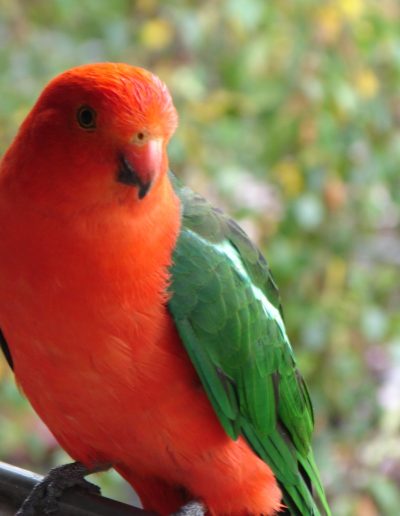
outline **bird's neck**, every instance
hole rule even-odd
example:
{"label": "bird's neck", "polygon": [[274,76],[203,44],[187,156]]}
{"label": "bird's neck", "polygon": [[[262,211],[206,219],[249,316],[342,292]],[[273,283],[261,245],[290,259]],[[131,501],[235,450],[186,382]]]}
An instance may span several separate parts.
{"label": "bird's neck", "polygon": [[[105,298],[104,290],[108,290],[109,297],[123,298],[130,288],[132,298],[137,299],[140,304],[154,304],[163,300],[169,281],[168,269],[172,261],[172,255],[180,229],[180,203],[166,174],[164,174],[144,199],[131,201],[129,194],[119,202],[105,204],[92,209],[74,212],[56,211],[49,212],[49,205],[31,204],[20,194],[11,198],[8,194],[0,204],[0,214],[4,223],[0,235],[9,244],[5,258],[10,269],[8,276],[22,278],[32,291],[43,290],[44,285],[48,285],[50,292],[61,277],[63,287],[70,290],[72,296],[79,292],[81,284],[89,285],[94,297]],[[25,259],[29,252],[29,261]]]}
{"label": "bird's neck", "polygon": [[[83,245],[91,243],[96,249],[98,256],[103,257],[102,249],[104,249],[104,257],[108,260],[114,259],[116,264],[121,267],[126,266],[128,275],[135,274],[137,284],[143,279],[150,287],[150,278],[154,279],[153,285],[154,289],[163,288],[169,280],[162,274],[171,264],[173,251],[175,247],[180,228],[180,202],[174,191],[168,176],[164,174],[144,199],[132,201],[129,194],[121,199],[119,203],[104,206],[97,211],[93,210],[82,216],[82,220],[79,224],[74,226],[78,239],[82,239]],[[132,187],[132,193],[136,198],[137,194]],[[163,283],[157,284],[161,278]]]}

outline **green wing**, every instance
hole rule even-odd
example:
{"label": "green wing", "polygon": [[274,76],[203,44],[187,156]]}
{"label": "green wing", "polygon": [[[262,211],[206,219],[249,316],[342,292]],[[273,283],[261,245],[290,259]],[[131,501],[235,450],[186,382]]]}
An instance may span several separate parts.
{"label": "green wing", "polygon": [[306,386],[296,367],[292,349],[285,331],[280,309],[278,292],[264,258],[237,224],[189,189],[182,187],[171,174],[171,180],[183,206],[182,230],[173,256],[170,309],[185,347],[197,371],[215,411],[228,435],[234,440],[242,434],[253,449],[272,469],[282,489],[284,500],[292,515],[309,515],[330,514],[314,461],[310,444],[313,427],[313,412]]}

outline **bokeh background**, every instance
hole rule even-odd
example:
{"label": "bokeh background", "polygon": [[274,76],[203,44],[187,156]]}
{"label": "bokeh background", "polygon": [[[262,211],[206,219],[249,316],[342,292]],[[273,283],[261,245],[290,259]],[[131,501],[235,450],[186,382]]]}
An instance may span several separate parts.
{"label": "bokeh background", "polygon": [[[126,0],[101,1],[89,0],[0,0],[0,152],[4,151],[45,83],[57,73],[80,63],[114,60],[148,67],[168,83],[180,114],[180,127],[170,147],[171,166],[186,182],[236,217],[265,252],[281,290],[286,322],[302,371],[310,387],[316,411],[315,450],[334,515],[376,516],[398,514],[400,503],[400,237],[400,3],[396,0],[312,0],[268,2],[264,0],[210,0],[196,1]],[[67,459],[17,391],[4,361],[0,359],[0,459],[41,472]],[[99,479],[107,494],[131,501],[130,490],[110,472]]]}

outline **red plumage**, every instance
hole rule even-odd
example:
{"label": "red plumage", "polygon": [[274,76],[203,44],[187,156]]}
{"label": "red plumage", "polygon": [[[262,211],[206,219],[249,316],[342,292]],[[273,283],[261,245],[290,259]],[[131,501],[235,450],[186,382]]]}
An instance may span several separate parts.
{"label": "red plumage", "polygon": [[[91,466],[101,463],[111,464],[134,486],[146,508],[168,514],[193,497],[204,501],[213,515],[272,514],[280,508],[281,494],[270,468],[252,452],[243,439],[234,442],[224,433],[185,351],[166,307],[169,265],[180,227],[180,205],[166,174],[168,166],[166,146],[178,120],[166,86],[150,73],[127,65],[101,64],[79,67],[63,74],[50,83],[25,121],[1,163],[0,184],[0,287],[0,326],[8,342],[13,357],[17,381],[35,409],[71,457]],[[114,180],[119,158],[125,153],[140,172],[140,181],[146,176],[153,181],[150,194],[139,201],[137,189]],[[96,110],[96,130],[86,131],[77,124],[76,109],[88,105]],[[161,141],[158,158],[146,152],[149,141]]]}

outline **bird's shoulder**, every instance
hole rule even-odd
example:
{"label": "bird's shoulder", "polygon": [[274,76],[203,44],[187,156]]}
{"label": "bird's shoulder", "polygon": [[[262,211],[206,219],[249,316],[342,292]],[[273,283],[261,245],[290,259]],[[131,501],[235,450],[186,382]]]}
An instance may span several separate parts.
{"label": "bird's shoulder", "polygon": [[171,175],[171,180],[182,206],[182,221],[180,234],[174,250],[171,274],[169,307],[183,344],[200,378],[211,403],[225,431],[234,439],[242,434],[251,447],[272,469],[281,487],[286,505],[297,514],[319,514],[310,485],[314,488],[327,514],[329,511],[310,448],[313,425],[313,410],[306,386],[296,364],[292,348],[287,335],[281,311],[278,291],[265,258],[237,223],[196,193],[184,186]]}
{"label": "bird's shoulder", "polygon": [[[172,173],[170,176],[174,189],[180,200],[182,212],[182,222],[180,236],[176,249],[176,255],[180,255],[180,247],[191,248],[197,255],[206,254],[211,262],[217,258],[223,259],[228,267],[234,268],[247,276],[250,281],[265,294],[274,307],[281,311],[279,292],[267,262],[262,253],[236,221],[231,218],[220,209],[214,206],[203,197],[181,183]],[[179,265],[184,265],[185,260]]]}

